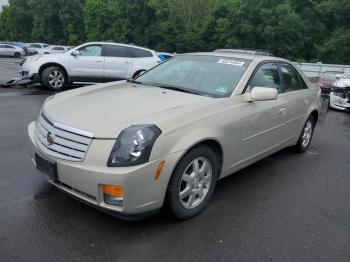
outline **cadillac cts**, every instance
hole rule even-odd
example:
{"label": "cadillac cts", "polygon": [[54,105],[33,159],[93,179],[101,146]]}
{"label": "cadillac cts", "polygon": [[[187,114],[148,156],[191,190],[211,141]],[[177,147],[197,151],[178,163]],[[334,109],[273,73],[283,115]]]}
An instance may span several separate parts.
{"label": "cadillac cts", "polygon": [[39,171],[45,174],[50,183],[72,196],[99,209],[126,219],[135,219],[152,214],[166,205],[177,218],[184,219],[192,217],[205,209],[214,191],[217,180],[225,177],[285,147],[293,146],[297,152],[305,152],[309,146],[318,117],[320,102],[320,88],[309,81],[303,74],[288,61],[275,57],[252,54],[214,52],[179,55],[128,82],[115,82],[87,87],[57,94],[46,99],[37,120],[28,126],[28,131],[33,161]]}

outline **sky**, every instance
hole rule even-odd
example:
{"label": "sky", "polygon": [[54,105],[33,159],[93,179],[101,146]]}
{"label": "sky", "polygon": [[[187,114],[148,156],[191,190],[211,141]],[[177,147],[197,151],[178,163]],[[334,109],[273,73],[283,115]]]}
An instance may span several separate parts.
{"label": "sky", "polygon": [[9,0],[0,0],[0,5],[1,7],[9,2],[7,1]]}

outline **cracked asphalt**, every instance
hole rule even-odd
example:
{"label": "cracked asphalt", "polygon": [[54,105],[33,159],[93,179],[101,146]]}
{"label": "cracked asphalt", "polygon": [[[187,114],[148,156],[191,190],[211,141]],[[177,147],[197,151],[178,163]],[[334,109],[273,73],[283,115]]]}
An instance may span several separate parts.
{"label": "cracked asphalt", "polygon": [[[254,164],[219,182],[212,200],[207,209],[197,217],[186,221],[179,221],[163,213],[142,221],[126,222],[100,212],[75,200],[54,188],[45,179],[34,167],[29,156],[26,129],[29,122],[35,120],[43,100],[52,93],[38,88],[0,88],[0,261],[185,261],[350,261],[350,114],[336,111],[327,111],[327,100],[324,101],[324,109],[321,119],[316,128],[312,144],[308,152],[304,154],[296,154],[288,148]],[[0,59],[0,82],[17,75],[16,66]]]}

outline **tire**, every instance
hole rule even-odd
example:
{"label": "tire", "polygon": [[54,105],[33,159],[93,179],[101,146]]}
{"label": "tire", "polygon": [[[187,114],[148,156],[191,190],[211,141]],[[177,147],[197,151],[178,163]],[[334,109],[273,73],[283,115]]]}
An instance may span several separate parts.
{"label": "tire", "polygon": [[61,90],[65,87],[67,80],[66,81],[67,78],[65,73],[63,69],[59,67],[47,67],[41,74],[41,81],[44,86],[48,89],[50,90],[57,91]]}
{"label": "tire", "polygon": [[[218,166],[218,161],[216,155],[213,150],[206,146],[199,146],[186,153],[177,165],[170,179],[169,184],[167,189],[166,202],[167,207],[169,208],[173,215],[179,219],[187,219],[197,215],[205,209],[209,202],[214,191],[218,176],[219,169]],[[198,164],[198,170],[201,172],[195,172],[196,161]],[[202,170],[206,164],[206,171]]]}
{"label": "tire", "polygon": [[21,56],[21,54],[17,52],[14,53],[14,58],[20,58]]}
{"label": "tire", "polygon": [[[306,152],[310,145],[312,140],[315,124],[314,116],[310,115],[303,126],[302,130],[297,143],[294,147],[295,151],[299,153],[303,153]],[[311,127],[311,131],[310,129]]]}

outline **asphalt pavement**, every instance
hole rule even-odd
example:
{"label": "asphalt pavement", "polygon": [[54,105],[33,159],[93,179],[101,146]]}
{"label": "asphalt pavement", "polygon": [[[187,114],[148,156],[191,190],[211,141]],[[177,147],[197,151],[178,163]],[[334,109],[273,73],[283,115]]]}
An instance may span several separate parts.
{"label": "asphalt pavement", "polygon": [[[299,155],[288,149],[283,150],[229,177],[219,181],[213,198],[207,209],[197,217],[186,221],[179,221],[169,216],[164,212],[145,220],[134,222],[126,222],[100,212],[75,200],[54,188],[34,167],[29,156],[26,134],[28,123],[36,119],[42,102],[51,93],[38,88],[0,88],[0,261],[177,261],[318,261],[350,261],[350,114],[336,111],[327,111],[326,100],[322,117],[316,128],[312,144],[308,152]],[[5,65],[0,60],[0,81],[4,80]]]}

